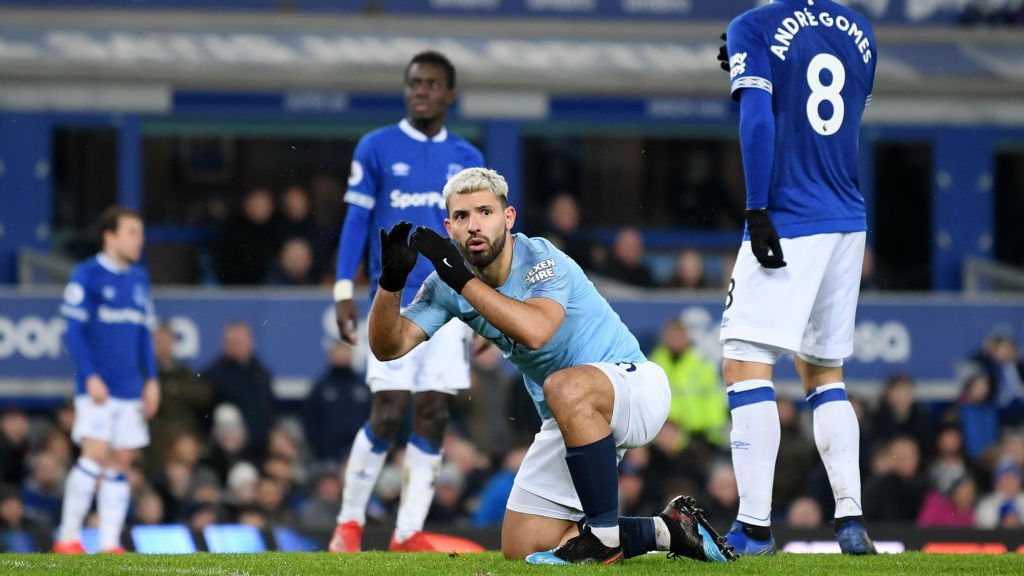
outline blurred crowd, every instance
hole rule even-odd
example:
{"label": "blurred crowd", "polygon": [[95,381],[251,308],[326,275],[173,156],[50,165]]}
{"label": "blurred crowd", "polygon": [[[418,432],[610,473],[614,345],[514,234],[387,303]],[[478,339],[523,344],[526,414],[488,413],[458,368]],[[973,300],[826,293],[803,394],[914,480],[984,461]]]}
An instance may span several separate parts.
{"label": "blurred crowd", "polygon": [[[197,531],[212,523],[243,523],[263,528],[283,526],[322,536],[334,527],[342,489],[342,468],[350,443],[369,412],[370,393],[353,367],[350,347],[339,343],[328,351],[326,364],[305,401],[291,405],[274,397],[271,371],[258,359],[249,325],[235,321],[224,326],[220,357],[198,371],[173,358],[174,334],[166,327],[157,328],[154,338],[163,389],[163,404],[151,424],[152,443],[132,466],[129,525],[182,523]],[[850,394],[860,420],[864,510],[867,520],[933,526],[991,528],[1021,527],[1024,516],[1024,427],[1024,367],[1018,342],[1010,335],[995,332],[965,364],[962,393],[953,402],[920,401],[913,375],[894,374],[873,402]],[[620,501],[623,514],[642,516],[658,512],[672,495],[694,493],[717,525],[726,527],[736,513],[738,498],[729,452],[729,412],[717,365],[702,357],[690,340],[684,319],[669,320],[649,358],[666,368],[673,391],[669,420],[651,445],[628,452],[620,467]],[[499,526],[514,475],[540,422],[519,377],[492,346],[474,358],[471,389],[457,397],[443,451],[445,456],[428,525]],[[0,414],[0,533],[16,530],[48,536],[59,521],[64,476],[77,455],[69,437],[74,414],[67,402],[50,412],[8,405]],[[804,400],[778,399],[783,432],[773,497],[776,524],[815,528],[831,520],[833,503],[827,476],[815,452],[809,410]],[[370,521],[391,522],[402,483],[400,447],[381,475],[368,514]]]}
{"label": "blurred crowd", "polygon": [[[198,233],[192,244],[149,242],[146,265],[155,284],[177,283],[234,286],[330,286],[334,284],[338,243],[343,214],[337,208],[341,203],[336,197],[333,204],[321,198],[323,191],[313,194],[304,186],[293,183],[276,192],[264,186],[253,187],[236,198],[209,199],[190,211],[187,226]],[[628,286],[647,288],[692,289],[721,289],[727,286],[735,259],[735,249],[700,249],[679,245],[647,247],[643,230],[626,226],[612,235],[602,234],[584,225],[576,195],[560,191],[547,200],[546,217],[534,229],[522,224],[519,229],[530,235],[546,237],[575,260],[592,276]],[[82,238],[65,249],[79,259],[93,255],[97,248]],[[365,285],[369,279],[362,268],[355,283]],[[322,185],[317,180],[314,186],[337,193],[337,186]],[[729,221],[739,242],[741,224]]]}
{"label": "blurred crowd", "polygon": [[1024,2],[1017,0],[975,0],[966,7],[961,14],[959,20],[961,24],[970,25],[1009,26],[1017,26],[1024,25]]}

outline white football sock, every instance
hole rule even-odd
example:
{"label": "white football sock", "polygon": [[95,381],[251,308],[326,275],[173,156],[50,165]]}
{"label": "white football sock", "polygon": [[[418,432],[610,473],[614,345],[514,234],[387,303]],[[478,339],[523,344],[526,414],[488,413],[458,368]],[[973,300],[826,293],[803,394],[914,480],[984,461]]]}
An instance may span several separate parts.
{"label": "white football sock", "polygon": [[121,536],[130,502],[130,488],[126,476],[117,470],[107,469],[101,478],[97,500],[97,506],[99,517],[99,541],[101,550],[105,551],[121,546]]}
{"label": "white football sock", "polygon": [[405,456],[403,464],[403,482],[396,522],[395,540],[402,543],[416,532],[422,530],[434,496],[437,479],[441,468],[442,456],[440,452],[432,453],[422,449],[410,441],[406,446]]}
{"label": "white football sock", "polygon": [[748,380],[735,383],[728,388],[728,393],[732,418],[731,444],[733,465],[740,500],[737,520],[753,525],[770,526],[771,505],[775,466],[781,437],[780,423],[773,385],[770,380]]}
{"label": "white football sock", "polygon": [[655,537],[657,550],[662,551],[666,551],[670,550],[671,542],[671,534],[664,520],[659,516],[654,516],[653,518],[655,530]]}
{"label": "white football sock", "polygon": [[590,526],[592,533],[606,546],[612,548],[618,547],[620,544],[620,529],[618,525],[615,526],[603,527]]}
{"label": "white football sock", "polygon": [[387,458],[387,451],[374,452],[372,444],[363,428],[357,433],[348,458],[345,473],[341,511],[336,519],[339,524],[354,520],[361,526],[365,525],[366,508],[378,478]]}
{"label": "white football sock", "polygon": [[836,504],[835,518],[861,515],[861,481],[859,465],[859,424],[854,410],[846,395],[844,382],[821,385],[806,396],[813,408],[813,427],[815,442],[829,478]]}
{"label": "white football sock", "polygon": [[102,469],[98,463],[88,458],[80,457],[72,467],[67,477],[65,484],[58,540],[62,542],[66,542],[79,540],[82,526],[85,518],[91,506]]}

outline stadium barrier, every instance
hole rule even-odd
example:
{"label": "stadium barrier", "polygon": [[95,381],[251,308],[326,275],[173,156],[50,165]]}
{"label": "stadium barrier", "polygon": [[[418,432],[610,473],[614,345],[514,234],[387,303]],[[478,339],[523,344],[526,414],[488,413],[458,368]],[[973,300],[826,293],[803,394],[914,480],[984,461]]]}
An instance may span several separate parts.
{"label": "stadium barrier", "polygon": [[[1024,332],[1024,297],[974,299],[957,295],[915,294],[900,296],[863,295],[858,309],[854,355],[846,361],[844,372],[856,393],[871,399],[887,377],[898,372],[909,373],[918,381],[917,394],[923,400],[947,401],[955,398],[960,390],[964,362],[994,330],[1020,337]],[[307,396],[310,384],[326,368],[326,351],[337,338],[333,304],[326,290],[208,290],[200,289],[155,290],[156,314],[177,333],[176,356],[186,364],[200,371],[219,355],[222,326],[229,321],[244,320],[253,327],[257,354],[275,377],[275,391],[283,401],[301,401]],[[73,364],[62,343],[65,322],[58,312],[61,290],[51,288],[28,291],[0,288],[0,405],[53,406],[72,395]],[[695,346],[712,363],[720,358],[718,328],[726,294],[714,292],[653,291],[634,294],[608,294],[611,304],[637,337],[644,351],[652,349],[667,318],[681,317]],[[783,396],[802,397],[792,362],[782,361],[777,368],[778,389]],[[364,365],[366,337],[363,333],[353,361],[356,368]],[[368,304],[364,293],[356,302],[365,315]]]}

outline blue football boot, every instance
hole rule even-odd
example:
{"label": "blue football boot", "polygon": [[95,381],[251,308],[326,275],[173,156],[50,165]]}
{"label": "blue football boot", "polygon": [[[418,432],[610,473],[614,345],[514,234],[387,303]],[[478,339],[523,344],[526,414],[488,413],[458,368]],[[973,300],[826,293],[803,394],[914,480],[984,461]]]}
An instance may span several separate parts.
{"label": "blue football boot", "polygon": [[836,537],[841,549],[842,553],[854,555],[870,555],[877,554],[877,550],[868,534],[866,527],[860,522],[856,520],[848,520],[844,522],[836,522],[840,525],[836,533]]}
{"label": "blue football boot", "polygon": [[777,548],[773,533],[767,541],[755,540],[743,532],[743,524],[739,521],[735,521],[732,526],[726,537],[726,543],[731,546],[737,555],[744,556],[775,555],[777,551]]}

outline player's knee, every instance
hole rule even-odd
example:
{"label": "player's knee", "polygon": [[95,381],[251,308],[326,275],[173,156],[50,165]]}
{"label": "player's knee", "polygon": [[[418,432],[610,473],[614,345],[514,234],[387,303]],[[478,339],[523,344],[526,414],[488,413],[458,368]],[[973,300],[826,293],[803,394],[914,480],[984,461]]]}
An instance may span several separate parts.
{"label": "player's knee", "polygon": [[586,399],[581,386],[573,386],[573,379],[563,371],[552,373],[545,381],[543,387],[544,396],[550,408],[555,412],[572,407],[579,407]]}
{"label": "player's knee", "polygon": [[401,424],[404,414],[404,410],[400,410],[393,406],[386,406],[379,409],[375,408],[371,413],[370,420],[370,427],[376,437],[384,439],[389,439],[393,438]]}
{"label": "player's knee", "polygon": [[428,437],[435,438],[441,438],[448,423],[449,419],[449,411],[446,403],[433,403],[426,406],[418,406],[414,413],[415,420],[414,427],[418,430],[422,430]]}

